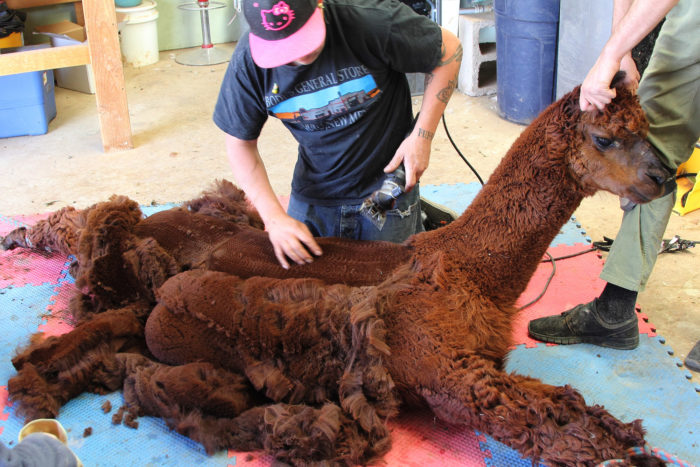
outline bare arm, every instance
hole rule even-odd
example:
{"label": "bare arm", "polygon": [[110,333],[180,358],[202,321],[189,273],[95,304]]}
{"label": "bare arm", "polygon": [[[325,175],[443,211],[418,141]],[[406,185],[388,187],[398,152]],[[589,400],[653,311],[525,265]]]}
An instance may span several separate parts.
{"label": "bare arm", "polygon": [[294,219],[287,214],[281,205],[272,188],[265,168],[257,148],[257,140],[242,140],[226,134],[226,145],[229,162],[237,182],[240,187],[261,215],[278,260],[285,269],[289,268],[288,258],[298,264],[303,264],[314,260],[308,250],[319,256],[322,252],[306,225]]}
{"label": "bare arm", "polygon": [[426,84],[419,117],[411,134],[402,142],[393,158],[385,168],[385,172],[393,172],[403,161],[406,172],[406,190],[410,191],[419,180],[421,176],[428,166],[432,140],[444,110],[457,84],[457,79],[462,59],[462,47],[457,36],[442,28],[442,53],[440,62],[436,68],[426,75]]}
{"label": "bare arm", "polygon": [[636,85],[639,75],[630,54],[632,48],[636,45],[655,27],[676,4],[679,0],[615,0],[613,12],[613,24],[612,33],[596,62],[587,75],[581,87],[580,106],[582,110],[603,109],[616,95],[615,90],[610,88],[610,84],[615,73],[621,69],[627,72],[627,82]]}

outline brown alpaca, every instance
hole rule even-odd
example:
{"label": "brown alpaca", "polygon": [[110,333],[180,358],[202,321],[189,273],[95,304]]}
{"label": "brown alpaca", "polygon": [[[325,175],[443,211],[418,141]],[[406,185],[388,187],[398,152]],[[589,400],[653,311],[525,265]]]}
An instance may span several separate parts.
{"label": "brown alpaca", "polygon": [[[209,452],[221,449],[265,449],[281,460],[294,463],[365,464],[379,459],[391,446],[385,422],[401,405],[427,407],[446,422],[471,426],[518,450],[525,456],[553,465],[594,465],[610,458],[625,458],[627,448],[645,443],[640,420],[625,425],[599,406],[589,406],[573,388],[546,385],[535,379],[503,371],[517,301],[550,243],[584,197],[601,188],[642,203],[659,196],[669,175],[645,141],[647,124],[635,96],[619,86],[616,100],[602,113],[580,113],[577,89],[548,108],[524,131],[466,212],[449,226],[413,236],[403,246],[326,239],[323,256],[310,265],[286,271],[276,265],[263,234],[242,217],[236,222],[184,209],[162,214],[163,225],[133,215],[135,204],[119,197],[89,210],[79,223],[78,245],[70,245],[79,262],[78,279],[88,290],[76,306],[90,313],[71,334],[35,343],[12,360],[19,374],[8,382],[10,397],[28,418],[55,417],[59,406],[82,391],[112,391],[122,387],[132,415],[150,414],[163,417],[174,429],[202,443]],[[22,245],[26,237],[34,244],[62,248],[70,242],[53,239],[41,228],[16,234],[5,243]],[[385,260],[381,273],[366,272]],[[629,460],[655,466],[650,458]],[[339,275],[336,266],[354,263]],[[292,278],[296,272],[317,278]]]}

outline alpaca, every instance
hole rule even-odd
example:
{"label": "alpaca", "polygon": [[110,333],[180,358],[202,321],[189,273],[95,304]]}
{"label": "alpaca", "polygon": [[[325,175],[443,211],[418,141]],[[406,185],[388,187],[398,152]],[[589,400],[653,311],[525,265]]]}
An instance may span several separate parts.
{"label": "alpaca", "polygon": [[[550,106],[521,134],[471,205],[455,222],[436,230],[415,235],[400,246],[370,242],[370,251],[382,259],[399,258],[374,275],[365,272],[377,258],[366,258],[363,242],[338,241],[338,252],[315,259],[316,269],[291,268],[304,276],[285,276],[264,242],[264,233],[246,221],[221,225],[194,210],[180,209],[168,215],[180,223],[154,227],[114,205],[130,203],[119,196],[111,200],[112,211],[96,207],[70,226],[82,226],[77,236],[78,280],[89,292],[78,299],[77,309],[91,311],[70,334],[35,342],[12,360],[19,373],[8,382],[10,397],[28,418],[53,417],[64,403],[84,391],[104,392],[123,388],[131,417],[146,414],[161,416],[172,428],[202,443],[209,453],[222,448],[266,450],[289,463],[366,464],[378,460],[391,446],[385,420],[404,406],[427,407],[442,421],[469,425],[518,450],[522,455],[553,465],[593,465],[611,458],[627,458],[632,464],[656,465],[652,459],[628,457],[625,449],[645,443],[640,420],[624,424],[599,406],[589,406],[573,388],[549,386],[535,379],[503,371],[517,301],[554,236],[583,199],[601,188],[642,204],[660,196],[670,175],[645,141],[647,123],[635,96],[618,84],[616,98],[603,112],[583,113],[578,109],[578,88]],[[35,236],[33,230],[9,235],[6,244],[62,245],[44,232]],[[233,272],[236,263],[265,248],[268,253],[244,273]],[[343,284],[332,269],[347,258],[362,266],[344,271],[349,278]],[[182,239],[170,244],[159,229],[179,230]],[[217,241],[198,243],[210,231]]]}

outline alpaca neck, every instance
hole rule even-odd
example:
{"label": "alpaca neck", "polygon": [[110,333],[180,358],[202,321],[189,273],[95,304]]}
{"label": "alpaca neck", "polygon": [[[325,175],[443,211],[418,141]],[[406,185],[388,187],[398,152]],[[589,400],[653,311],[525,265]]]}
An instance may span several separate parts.
{"label": "alpaca neck", "polygon": [[563,153],[552,159],[545,146],[544,125],[536,121],[519,137],[486,184],[462,216],[446,227],[417,236],[412,243],[419,264],[422,256],[434,254],[436,249],[446,254],[438,268],[450,276],[450,281],[475,283],[484,294],[503,305],[512,305],[524,290],[551,242],[585,196],[568,174]]}

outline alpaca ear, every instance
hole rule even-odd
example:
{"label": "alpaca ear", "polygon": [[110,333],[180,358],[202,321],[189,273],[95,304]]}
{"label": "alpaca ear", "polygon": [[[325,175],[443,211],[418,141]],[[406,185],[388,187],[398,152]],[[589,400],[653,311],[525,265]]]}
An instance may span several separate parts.
{"label": "alpaca ear", "polygon": [[566,118],[570,120],[577,119],[580,112],[579,100],[580,98],[580,85],[573,89],[571,93],[563,98],[562,97],[561,109]]}
{"label": "alpaca ear", "polygon": [[622,70],[619,70],[614,76],[611,82],[610,88],[615,88],[623,85],[626,76],[626,72]]}

